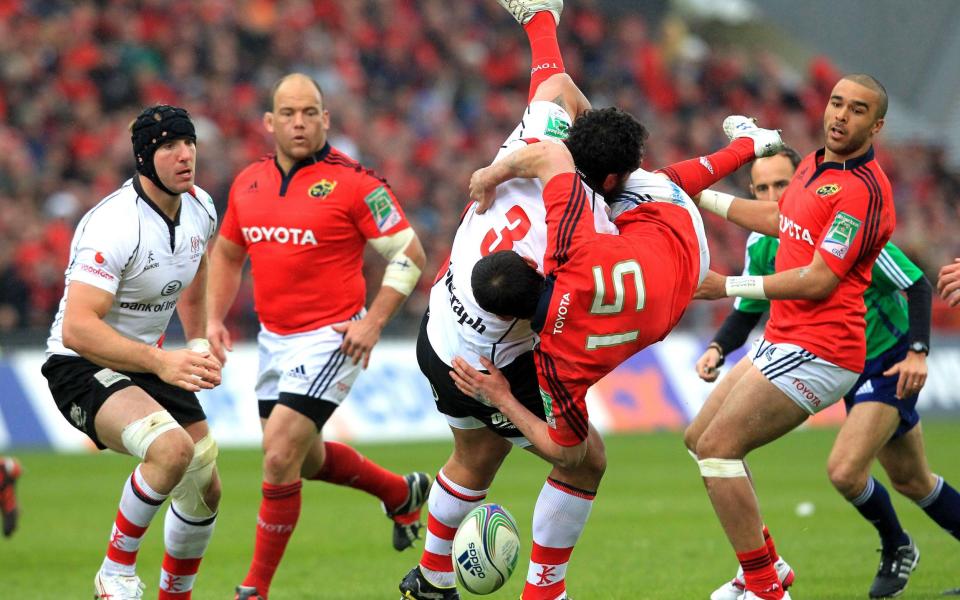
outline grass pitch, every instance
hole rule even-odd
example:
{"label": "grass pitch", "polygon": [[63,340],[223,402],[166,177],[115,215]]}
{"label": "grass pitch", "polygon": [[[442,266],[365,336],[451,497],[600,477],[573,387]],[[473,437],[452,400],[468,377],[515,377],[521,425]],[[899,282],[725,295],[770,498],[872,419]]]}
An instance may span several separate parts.
{"label": "grass pitch", "polygon": [[[735,558],[715,518],[696,469],[684,449],[678,433],[607,437],[609,466],[589,522],[568,570],[569,591],[575,599],[704,599],[736,570]],[[34,600],[92,597],[92,580],[104,553],[124,478],[134,466],[132,458],[115,455],[65,455],[21,453],[26,472],[18,487],[22,513],[20,528],[11,539],[0,539],[0,574],[6,597]],[[829,485],[824,466],[835,432],[804,429],[750,456],[764,515],[782,553],[798,573],[793,598],[819,600],[865,598],[879,559],[877,533]],[[390,545],[391,525],[372,498],[354,490],[308,481],[304,487],[304,510],[273,585],[270,600],[398,598],[397,583],[419,558],[419,548],[396,554]],[[225,491],[215,536],[201,568],[194,595],[197,600],[228,599],[246,571],[250,558],[259,499],[260,455],[257,450],[224,450],[219,460]],[[921,548],[921,562],[905,593],[906,598],[938,598],[943,590],[960,586],[960,554],[956,540],[936,526],[918,507],[892,492],[902,522]],[[507,506],[518,520],[523,544],[518,572],[494,598],[519,598],[529,552],[532,509],[547,472],[546,464],[525,452],[516,451],[508,459],[488,497]],[[435,472],[450,453],[449,442],[358,446],[370,458],[398,471],[423,470]],[[960,483],[958,421],[925,422],[928,455],[933,469],[955,485]],[[162,550],[162,513],[158,515],[141,548],[138,571],[148,588],[145,598],[155,598]],[[812,502],[816,510],[809,517],[796,516],[799,502]],[[877,468],[876,476],[886,484],[886,476]]]}

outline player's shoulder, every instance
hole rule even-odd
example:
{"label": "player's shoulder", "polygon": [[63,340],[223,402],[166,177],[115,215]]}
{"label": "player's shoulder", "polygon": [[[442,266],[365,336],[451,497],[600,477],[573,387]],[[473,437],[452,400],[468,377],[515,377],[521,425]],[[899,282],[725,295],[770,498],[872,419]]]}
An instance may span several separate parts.
{"label": "player's shoulder", "polygon": [[317,167],[330,170],[345,180],[363,183],[386,185],[387,181],[373,169],[366,166],[346,153],[333,146],[329,146],[329,150],[324,153]]}
{"label": "player's shoulder", "polygon": [[216,209],[211,195],[199,186],[194,185],[192,189],[185,194],[188,198],[188,206],[194,208],[198,208],[212,220],[216,221]]}
{"label": "player's shoulder", "polygon": [[133,179],[128,179],[121,187],[105,197],[87,212],[83,219],[87,224],[102,223],[108,226],[111,222],[122,223],[131,220],[136,221],[139,217],[139,210],[138,203],[140,195],[133,184]]}
{"label": "player's shoulder", "polygon": [[262,156],[257,160],[249,164],[240,171],[234,178],[234,188],[239,183],[257,178],[257,176],[270,169],[276,169],[275,154],[269,153]]}

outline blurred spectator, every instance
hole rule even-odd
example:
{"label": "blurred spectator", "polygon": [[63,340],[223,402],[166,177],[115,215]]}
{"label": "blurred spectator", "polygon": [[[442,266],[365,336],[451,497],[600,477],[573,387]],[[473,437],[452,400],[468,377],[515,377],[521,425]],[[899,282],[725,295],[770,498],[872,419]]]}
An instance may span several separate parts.
{"label": "blurred spectator", "polygon": [[[0,0],[0,259],[4,281],[12,277],[30,290],[26,309],[0,308],[0,327],[34,328],[42,338],[61,294],[70,233],[78,217],[130,175],[127,125],[142,105],[164,101],[186,106],[195,118],[204,149],[201,184],[223,208],[231,178],[269,146],[260,124],[270,86],[283,72],[303,71],[317,78],[329,96],[333,143],[386,177],[403,201],[412,225],[419,232],[429,257],[424,279],[389,330],[413,334],[425,305],[426,291],[445,257],[464,202],[469,174],[493,154],[523,108],[529,64],[508,17],[490,0],[359,0],[348,2],[333,0],[145,0],[136,4],[120,0]],[[560,31],[567,67],[596,106],[616,104],[638,116],[653,133],[644,167],[655,168],[726,144],[719,124],[728,113],[756,115],[764,126],[782,128],[786,140],[804,154],[819,145],[823,100],[839,71],[826,57],[817,57],[800,73],[772,54],[705,43],[674,18],[651,24],[638,14],[612,18],[601,12],[599,0],[582,0],[567,7]],[[877,149],[895,187],[899,225],[893,239],[931,276],[960,252],[960,241],[950,226],[957,222],[960,176],[945,169],[942,149],[914,144],[894,145],[881,138]],[[718,272],[740,271],[744,236],[739,230],[708,216],[712,256]],[[685,323],[702,326],[722,319],[726,306],[695,303]],[[237,310],[248,317],[244,331],[256,331],[250,293],[242,294]],[[960,319],[935,302],[935,325],[960,327]],[[730,190],[746,194],[745,174],[731,179]],[[23,307],[4,295],[0,307]]]}

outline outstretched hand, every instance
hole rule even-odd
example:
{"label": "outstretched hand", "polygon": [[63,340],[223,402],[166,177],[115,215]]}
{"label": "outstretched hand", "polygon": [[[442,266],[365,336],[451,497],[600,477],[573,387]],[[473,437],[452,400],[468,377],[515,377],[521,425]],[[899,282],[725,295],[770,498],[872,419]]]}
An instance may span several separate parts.
{"label": "outstretched hand", "polygon": [[883,373],[884,377],[899,374],[896,391],[896,397],[902,399],[917,395],[925,384],[927,377],[926,355],[922,353],[908,352],[903,361],[897,363]]}
{"label": "outstretched hand", "polygon": [[495,197],[496,184],[492,180],[490,176],[491,171],[491,167],[489,166],[477,170],[471,176],[469,184],[469,196],[471,200],[477,202],[477,206],[476,213],[483,214],[493,204]]}

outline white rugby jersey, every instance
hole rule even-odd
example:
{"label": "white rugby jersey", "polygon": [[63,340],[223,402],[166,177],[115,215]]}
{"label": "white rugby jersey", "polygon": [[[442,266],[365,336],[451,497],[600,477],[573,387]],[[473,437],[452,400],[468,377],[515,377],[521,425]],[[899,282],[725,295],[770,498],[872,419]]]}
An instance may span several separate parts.
{"label": "white rugby jersey", "polygon": [[633,207],[645,202],[668,202],[685,208],[690,214],[699,243],[700,265],[699,282],[703,281],[709,269],[710,261],[710,256],[702,218],[699,210],[692,200],[683,190],[667,177],[641,169],[636,169],[630,176],[625,185],[625,189],[610,202],[610,218],[615,221],[618,216]]}
{"label": "white rugby jersey", "polygon": [[[481,368],[478,358],[485,355],[499,367],[509,364],[519,355],[532,349],[534,336],[528,321],[516,319],[504,320],[481,309],[474,298],[470,283],[473,267],[482,257],[499,250],[512,250],[525,257],[534,260],[541,271],[546,247],[545,209],[542,198],[542,186],[539,179],[515,179],[497,186],[495,203],[483,214],[477,214],[475,204],[467,210],[455,235],[448,267],[431,290],[427,334],[432,347],[443,361],[450,365],[454,356],[460,356],[477,368]],[[571,120],[565,110],[553,102],[539,101],[528,106],[522,120],[498,152],[497,161],[534,140],[565,139]],[[601,197],[589,189],[597,232],[618,233],[606,214],[607,208]]]}
{"label": "white rugby jersey", "polygon": [[176,220],[170,220],[143,192],[138,179],[134,178],[96,205],[80,220],[71,245],[70,258],[65,273],[65,291],[47,341],[47,354],[78,356],[62,344],[62,322],[70,283],[75,281],[95,286],[114,295],[114,302],[103,320],[123,336],[150,345],[158,345],[161,341],[182,290],[192,282],[209,241],[216,231],[216,212],[210,195],[198,187],[181,195],[181,207]]}

